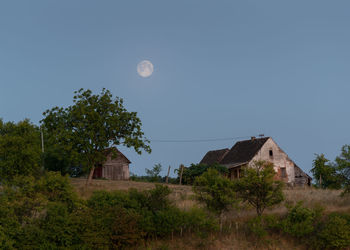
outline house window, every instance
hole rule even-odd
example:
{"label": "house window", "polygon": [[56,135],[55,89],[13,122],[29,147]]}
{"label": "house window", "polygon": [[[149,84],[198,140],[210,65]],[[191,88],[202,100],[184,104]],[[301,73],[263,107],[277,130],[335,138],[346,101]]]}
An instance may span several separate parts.
{"label": "house window", "polygon": [[273,151],[271,150],[269,150],[269,156],[272,157],[273,157]]}
{"label": "house window", "polygon": [[286,178],[287,177],[286,168],[281,168],[281,176],[282,178]]}

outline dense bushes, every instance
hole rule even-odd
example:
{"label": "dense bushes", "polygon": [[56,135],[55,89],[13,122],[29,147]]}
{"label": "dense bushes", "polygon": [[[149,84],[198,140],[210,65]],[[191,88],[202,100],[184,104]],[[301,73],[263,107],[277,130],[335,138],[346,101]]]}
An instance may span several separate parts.
{"label": "dense bushes", "polygon": [[304,207],[300,201],[294,206],[288,206],[288,212],[286,218],[282,222],[281,226],[283,231],[293,236],[301,238],[301,237],[305,237],[313,233],[318,226],[320,219],[322,215],[322,208],[316,208],[312,209]]}
{"label": "dense bushes", "polygon": [[248,221],[247,228],[251,234],[260,238],[264,238],[269,233],[281,233],[292,237],[306,245],[311,249],[342,249],[350,246],[350,215],[340,213],[324,214],[323,209],[319,207],[313,208],[306,208],[300,202],[293,206],[289,206],[287,214],[283,216],[270,215],[254,218]]}
{"label": "dense bushes", "polygon": [[80,200],[74,192],[67,177],[63,177],[58,173],[48,173],[43,177],[37,180],[31,177],[25,177],[15,178],[13,182],[6,184],[0,194],[0,249],[55,249],[59,248],[80,249],[120,249],[138,244],[157,237],[166,237],[177,233],[192,232],[210,232],[217,228],[217,222],[201,209],[195,209],[188,211],[181,210],[171,203],[168,197],[170,190],[167,186],[156,185],[154,189],[143,191],[132,189],[127,192],[117,191],[113,192],[99,191],[94,193],[91,198],[86,201]]}

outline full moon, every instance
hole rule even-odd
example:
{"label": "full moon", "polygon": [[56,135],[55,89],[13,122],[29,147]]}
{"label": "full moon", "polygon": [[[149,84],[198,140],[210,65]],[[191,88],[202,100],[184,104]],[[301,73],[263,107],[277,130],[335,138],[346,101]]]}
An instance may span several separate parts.
{"label": "full moon", "polygon": [[152,63],[151,62],[147,60],[142,60],[137,66],[137,71],[140,76],[145,78],[151,76],[153,72],[153,68],[154,68]]}

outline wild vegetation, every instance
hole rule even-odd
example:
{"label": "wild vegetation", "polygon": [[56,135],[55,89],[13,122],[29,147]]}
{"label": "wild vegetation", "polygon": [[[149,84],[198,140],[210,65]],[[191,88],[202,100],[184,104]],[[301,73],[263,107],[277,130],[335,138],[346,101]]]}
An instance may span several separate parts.
{"label": "wild vegetation", "polygon": [[[112,97],[108,90],[103,90],[99,96],[81,89],[76,94],[73,105],[66,108],[54,108],[45,112],[41,128],[26,120],[17,123],[0,121],[0,249],[97,249],[154,248],[158,249],[171,248],[274,248],[281,246],[297,249],[338,249],[350,247],[350,198],[348,194],[350,181],[350,145],[343,146],[341,153],[332,163],[322,155],[316,155],[312,171],[317,180],[315,187],[304,189],[284,189],[281,182],[274,180],[275,173],[271,164],[266,162],[255,162],[255,166],[243,170],[241,178],[232,181],[226,178],[227,168],[216,164],[211,166],[195,164],[177,170],[178,178],[170,179],[169,183],[182,183],[187,185],[161,184],[166,178],[159,175],[163,167],[158,163],[151,169],[146,169],[146,177],[134,176],[130,179],[144,182],[96,180],[86,186],[86,178],[75,179],[67,176],[89,175],[90,180],[95,163],[104,159],[104,152],[109,146],[123,144],[133,148],[138,152],[151,150],[141,128],[141,123],[136,113],[126,111],[121,99]],[[43,154],[40,139],[42,131],[48,149]]]}

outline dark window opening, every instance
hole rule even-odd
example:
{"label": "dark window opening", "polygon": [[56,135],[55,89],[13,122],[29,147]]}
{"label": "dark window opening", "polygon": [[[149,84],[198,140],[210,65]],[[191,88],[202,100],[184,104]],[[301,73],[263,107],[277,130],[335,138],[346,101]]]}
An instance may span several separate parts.
{"label": "dark window opening", "polygon": [[271,150],[269,150],[269,156],[272,157],[273,155],[273,151]]}
{"label": "dark window opening", "polygon": [[286,168],[281,168],[281,177],[283,178],[287,177]]}

